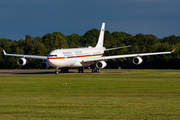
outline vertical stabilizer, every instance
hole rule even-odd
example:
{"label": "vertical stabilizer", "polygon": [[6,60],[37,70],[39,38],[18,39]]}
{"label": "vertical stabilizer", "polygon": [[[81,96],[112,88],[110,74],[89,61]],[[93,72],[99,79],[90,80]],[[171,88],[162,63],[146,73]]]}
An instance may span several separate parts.
{"label": "vertical stabilizer", "polygon": [[97,45],[94,47],[103,47],[104,37],[105,27],[105,23],[102,23],[102,25],[99,37]]}

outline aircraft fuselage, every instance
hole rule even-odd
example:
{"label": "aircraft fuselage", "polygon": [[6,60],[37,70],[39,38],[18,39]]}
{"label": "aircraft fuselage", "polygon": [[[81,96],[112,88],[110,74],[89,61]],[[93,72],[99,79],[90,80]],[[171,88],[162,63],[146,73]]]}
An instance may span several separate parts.
{"label": "aircraft fuselage", "polygon": [[54,50],[51,52],[49,54],[47,58],[47,62],[52,66],[57,68],[58,67],[84,67],[89,66],[90,63],[85,63],[81,62],[84,58],[88,59],[86,58],[96,58],[101,57],[104,53],[104,49],[103,47],[99,48],[91,47],[87,47],[89,48],[80,48],[64,49],[58,49]]}

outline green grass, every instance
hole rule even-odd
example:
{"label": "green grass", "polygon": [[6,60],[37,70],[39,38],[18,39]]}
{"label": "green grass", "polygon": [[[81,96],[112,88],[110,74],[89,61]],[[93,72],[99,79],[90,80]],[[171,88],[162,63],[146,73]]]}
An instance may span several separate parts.
{"label": "green grass", "polygon": [[[0,119],[12,120],[17,119],[19,120],[34,119],[52,120],[57,119],[94,119],[92,120],[99,119],[159,119],[170,120],[180,119],[180,71],[176,70],[174,71],[164,70],[155,71],[151,70],[146,72],[140,71],[136,73],[105,74],[75,74],[67,75],[69,74],[57,75],[28,75],[0,76]],[[71,85],[60,85],[63,83],[71,83]]]}

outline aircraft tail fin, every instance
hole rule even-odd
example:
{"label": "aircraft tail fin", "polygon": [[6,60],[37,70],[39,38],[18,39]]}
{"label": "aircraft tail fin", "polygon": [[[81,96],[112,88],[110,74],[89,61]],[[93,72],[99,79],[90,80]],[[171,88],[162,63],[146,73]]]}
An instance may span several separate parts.
{"label": "aircraft tail fin", "polygon": [[96,48],[99,47],[103,47],[104,37],[105,27],[105,23],[102,23],[102,25],[99,37],[97,45],[95,46]]}

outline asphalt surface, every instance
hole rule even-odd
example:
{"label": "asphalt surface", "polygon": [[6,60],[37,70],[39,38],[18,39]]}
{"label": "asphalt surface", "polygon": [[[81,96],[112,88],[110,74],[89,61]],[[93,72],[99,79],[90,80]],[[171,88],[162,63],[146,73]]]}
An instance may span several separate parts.
{"label": "asphalt surface", "polygon": [[[53,75],[55,71],[56,70],[24,70],[20,69],[22,70],[0,70],[0,75]],[[135,71],[130,71],[114,70],[103,70],[99,72],[101,73],[92,73],[91,70],[84,70],[84,73],[78,73],[78,70],[69,70],[69,73],[60,73],[59,71],[59,74],[101,74],[116,73],[128,73],[137,72]]]}

